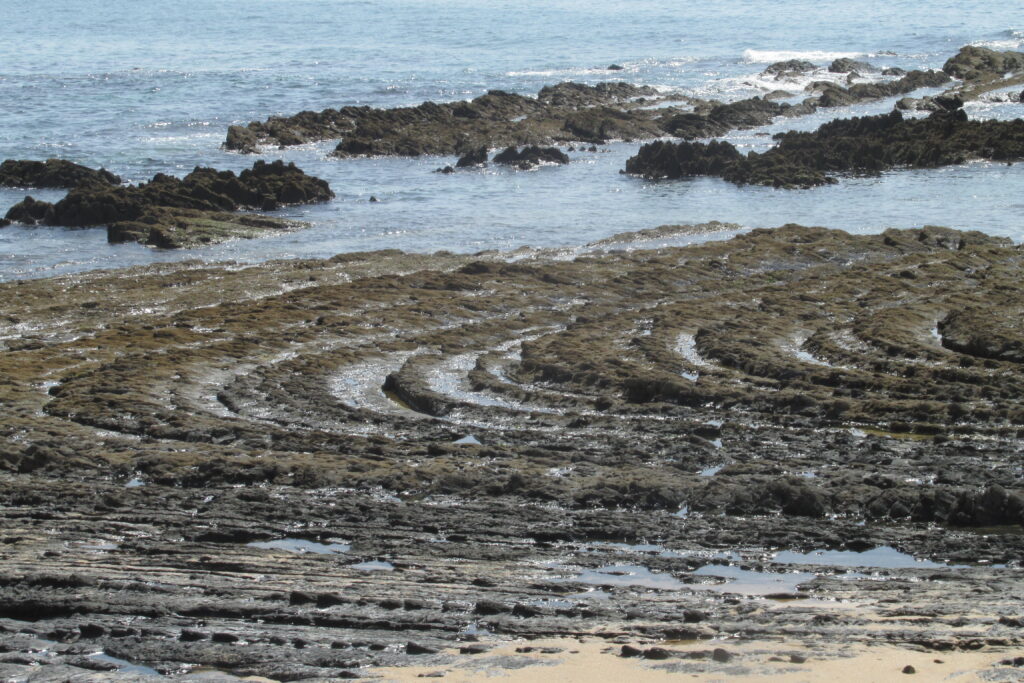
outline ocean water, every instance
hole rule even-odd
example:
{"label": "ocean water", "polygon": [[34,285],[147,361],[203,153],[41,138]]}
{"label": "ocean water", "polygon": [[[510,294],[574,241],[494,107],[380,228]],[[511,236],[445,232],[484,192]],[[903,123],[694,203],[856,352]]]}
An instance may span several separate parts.
{"label": "ocean water", "polygon": [[[824,67],[835,57],[850,56],[881,67],[938,68],[965,43],[1020,50],[1024,41],[1024,5],[970,1],[849,0],[841,3],[720,0],[706,3],[456,0],[253,0],[243,3],[184,0],[173,3],[104,3],[91,0],[0,1],[0,159],[62,157],[91,166],[103,166],[136,183],[160,172],[182,175],[198,165],[240,170],[256,159],[220,150],[228,124],[356,103],[387,107],[474,97],[494,88],[528,94],[560,81],[626,80],[728,101],[781,88],[800,94],[806,80],[779,83],[760,76],[765,66],[780,59],[804,58]],[[525,172],[495,169],[444,175],[432,172],[454,158],[336,160],[328,157],[334,142],[267,152],[263,158],[284,158],[329,181],[338,198],[327,204],[289,209],[281,213],[311,222],[309,230],[193,250],[171,251],[105,243],[105,230],[13,226],[0,230],[0,281],[180,259],[257,261],[394,247],[412,251],[510,249],[523,245],[575,249],[615,233],[670,224],[720,220],[756,228],[798,222],[862,232],[935,224],[982,230],[1024,241],[1024,166],[980,163],[927,171],[900,171],[805,191],[736,187],[715,178],[651,183],[617,173],[641,143],[612,143],[595,152],[570,152],[571,165]],[[741,148],[762,149],[771,144],[770,133],[793,128],[812,129],[831,118],[889,111],[892,100],[825,112],[730,136]],[[1024,106],[997,95],[968,109],[973,118],[1015,118],[1024,115]],[[25,196],[26,190],[2,188],[0,213]],[[34,197],[55,200],[64,192],[30,190]]]}

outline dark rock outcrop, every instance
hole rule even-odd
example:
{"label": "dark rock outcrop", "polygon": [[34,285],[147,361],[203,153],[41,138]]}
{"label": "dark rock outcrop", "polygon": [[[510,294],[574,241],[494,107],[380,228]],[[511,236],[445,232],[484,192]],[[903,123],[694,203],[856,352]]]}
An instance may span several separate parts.
{"label": "dark rock outcrop", "polygon": [[97,170],[62,159],[52,158],[45,161],[23,160],[4,160],[0,166],[0,186],[14,187],[63,188],[69,189],[82,184],[117,185],[121,183],[120,177],[101,168]]}
{"label": "dark rock outcrop", "polygon": [[967,81],[981,81],[999,78],[1009,72],[1024,70],[1024,53],[1013,51],[1000,52],[987,48],[968,45],[961,48],[958,54],[946,61],[942,70],[954,77]]}
{"label": "dark rock outcrop", "polygon": [[488,150],[485,145],[469,151],[459,158],[456,164],[456,168],[466,168],[486,164],[488,157]]}
{"label": "dark rock outcrop", "polygon": [[626,164],[626,172],[652,179],[708,175],[718,176],[735,183],[767,185],[784,188],[809,187],[835,182],[832,173],[876,173],[894,168],[929,168],[962,163],[972,159],[1008,161],[1024,158],[1024,121],[968,121],[963,111],[938,111],[925,119],[904,120],[898,110],[889,114],[832,121],[813,132],[790,132],[776,135],[777,146],[762,154],[741,155],[729,142],[707,144],[658,142],[645,145]]}
{"label": "dark rock outcrop", "polygon": [[790,73],[801,73],[817,69],[816,65],[809,61],[796,59],[782,61],[776,62],[768,66],[763,72],[767,74],[778,75],[784,75]]}
{"label": "dark rock outcrop", "polygon": [[847,58],[838,58],[832,62],[827,70],[832,73],[848,73],[855,72],[857,73],[878,71],[875,67],[868,63]]}
{"label": "dark rock outcrop", "polygon": [[251,169],[244,170],[237,176],[232,172],[199,167],[182,179],[158,173],[149,183],[126,187],[91,184],[77,186],[64,198],[54,204],[37,201],[29,197],[9,210],[6,219],[23,223],[75,227],[107,225],[109,242],[135,241],[162,247],[190,246],[238,235],[247,235],[266,228],[288,226],[268,217],[238,215],[231,213],[243,209],[273,210],[283,205],[310,203],[329,200],[334,195],[325,181],[305,174],[292,163],[257,161]]}
{"label": "dark rock outcrop", "polygon": [[[938,86],[951,80],[944,72],[912,72],[890,82],[853,85],[848,89],[829,81],[811,85],[814,93],[799,104],[777,103],[772,99],[756,97],[732,103],[701,100],[680,95],[660,95],[656,89],[617,81],[590,85],[568,82],[542,88],[536,98],[495,90],[468,101],[443,103],[425,102],[417,106],[386,109],[350,106],[318,112],[306,111],[290,117],[278,117],[229,128],[224,148],[247,153],[256,152],[260,145],[275,144],[283,147],[319,140],[340,138],[334,157],[379,156],[462,155],[484,148],[527,145],[548,146],[561,143],[602,143],[612,139],[633,140],[675,135],[689,139],[721,135],[733,129],[765,125],[777,116],[801,116],[819,109],[909,93],[917,88]],[[783,74],[816,68],[810,62],[792,61],[770,65],[767,72]],[[648,105],[673,101],[688,105],[654,109]]]}
{"label": "dark rock outcrop", "polygon": [[544,148],[537,146],[527,146],[520,150],[512,145],[494,156],[493,162],[498,164],[509,165],[525,170],[535,167],[543,163],[564,164],[569,163],[569,157],[562,151],[554,147]]}

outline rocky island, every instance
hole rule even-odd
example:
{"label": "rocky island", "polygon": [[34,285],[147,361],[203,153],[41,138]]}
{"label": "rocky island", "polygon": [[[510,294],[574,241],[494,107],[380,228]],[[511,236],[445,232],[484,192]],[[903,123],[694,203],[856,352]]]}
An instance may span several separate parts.
{"label": "rocky island", "polygon": [[[136,242],[160,248],[180,248],[206,245],[237,237],[251,237],[270,230],[296,229],[302,224],[263,215],[237,213],[241,208],[271,211],[285,205],[326,201],[334,197],[326,181],[305,174],[294,165],[277,161],[270,163],[261,160],[237,176],[232,172],[199,167],[181,179],[159,173],[147,184],[120,186],[120,179],[104,171],[97,171],[73,164],[76,173],[63,186],[72,188],[68,195],[54,204],[36,200],[30,196],[9,209],[3,223],[40,224],[71,227],[106,226],[109,243]],[[52,159],[46,162],[6,161],[1,168],[49,168],[59,164],[60,160]],[[11,173],[0,178],[18,178],[17,185],[54,186],[38,184],[42,173]]]}

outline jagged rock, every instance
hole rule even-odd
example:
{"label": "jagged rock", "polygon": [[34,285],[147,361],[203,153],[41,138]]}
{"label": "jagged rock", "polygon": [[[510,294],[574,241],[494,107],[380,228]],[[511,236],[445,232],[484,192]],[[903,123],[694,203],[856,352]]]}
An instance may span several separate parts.
{"label": "jagged rock", "polygon": [[838,58],[832,62],[828,68],[828,72],[835,73],[867,72],[878,71],[875,67],[868,63],[847,58]]}
{"label": "jagged rock", "polygon": [[[661,96],[656,89],[617,81],[590,86],[568,82],[542,88],[535,99],[494,89],[470,101],[443,103],[425,102],[417,106],[388,109],[353,107],[302,112],[290,117],[271,117],[265,121],[230,127],[223,147],[244,152],[255,152],[260,144],[294,145],[316,140],[341,138],[333,154],[338,157],[379,156],[464,155],[480,148],[576,142],[601,143],[611,139],[635,140],[674,135],[688,139],[721,135],[732,129],[764,125],[779,115],[797,116],[808,114],[822,106],[834,106],[904,94],[921,87],[940,85],[950,79],[942,72],[913,72],[896,81],[879,84],[856,84],[848,90],[831,82],[815,88],[833,90],[794,106],[772,102],[770,98],[756,98],[725,104],[674,95]],[[694,105],[693,112],[648,107],[651,101],[683,100]],[[787,66],[802,70],[815,68],[813,64],[798,61],[768,67]]]}
{"label": "jagged rock", "polygon": [[79,185],[54,205],[28,198],[8,210],[7,220],[73,227],[107,225],[109,242],[136,241],[167,248],[220,241],[231,236],[248,236],[270,227],[283,228],[285,224],[267,217],[231,214],[243,208],[272,210],[285,205],[329,200],[334,195],[325,181],[306,174],[292,164],[276,161],[269,164],[261,160],[237,176],[232,172],[199,167],[182,179],[158,173],[149,183],[125,187],[93,184]]}
{"label": "jagged rock", "polygon": [[816,65],[809,61],[796,59],[782,61],[776,62],[768,66],[763,72],[767,74],[780,75],[790,73],[801,73],[817,69]]}
{"label": "jagged rock", "polygon": [[47,222],[48,216],[53,216],[53,204],[48,202],[35,200],[32,196],[26,196],[24,200],[10,208],[4,218],[8,225],[12,223],[19,223],[28,225],[32,225]]}
{"label": "jagged rock", "polygon": [[93,183],[104,185],[119,185],[121,181],[120,177],[103,169],[96,170],[62,159],[51,158],[43,162],[28,160],[5,160],[0,166],[0,186],[14,187],[65,188],[69,189],[82,184]]}
{"label": "jagged rock", "polygon": [[527,146],[520,150],[513,147],[509,147],[494,156],[493,162],[506,165],[511,165],[524,170],[529,169],[544,163],[565,164],[569,163],[569,157],[556,148],[543,148],[536,146]]}
{"label": "jagged rock", "polygon": [[980,81],[1000,78],[1008,72],[1024,70],[1024,53],[1013,51],[1000,52],[988,48],[967,45],[961,48],[958,54],[946,61],[942,70],[954,77],[967,81]]}
{"label": "jagged rock", "polygon": [[459,158],[456,164],[456,168],[466,168],[486,164],[488,157],[488,150],[486,146],[482,146],[467,152]]}
{"label": "jagged rock", "polygon": [[728,142],[704,144],[657,142],[642,146],[637,155],[626,161],[626,173],[652,178],[677,178],[696,175],[715,175],[738,184],[760,184],[786,188],[807,187],[835,182],[830,173],[876,173],[896,167],[929,168],[962,163],[970,159],[1009,161],[1024,158],[1024,121],[968,121],[962,110],[937,112],[925,119],[905,120],[896,109],[891,114],[831,121],[814,132],[790,132],[776,135],[777,146],[762,154],[752,153],[744,157]]}

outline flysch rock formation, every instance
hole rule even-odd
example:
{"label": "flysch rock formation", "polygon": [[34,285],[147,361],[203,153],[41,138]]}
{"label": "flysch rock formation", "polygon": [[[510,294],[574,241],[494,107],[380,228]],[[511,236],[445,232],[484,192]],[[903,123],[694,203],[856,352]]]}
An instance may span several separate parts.
{"label": "flysch rock formation", "polygon": [[[1021,248],[1003,239],[936,227],[862,235],[791,225],[685,248],[615,251],[631,241],[621,234],[570,259],[548,252],[413,255],[390,251],[239,267],[188,262],[0,285],[0,678],[7,680],[110,680],[195,674],[337,681],[370,674],[379,665],[447,667],[471,659],[490,671],[525,665],[521,657],[488,655],[489,647],[515,638],[590,638],[698,676],[757,671],[770,656],[795,662],[781,641],[800,643],[802,661],[840,657],[846,645],[894,644],[946,657],[961,651],[993,652],[1007,676],[1022,645],[1021,484],[1022,388]],[[731,228],[714,225],[656,229],[651,235]],[[756,656],[730,644],[776,641]]]}

